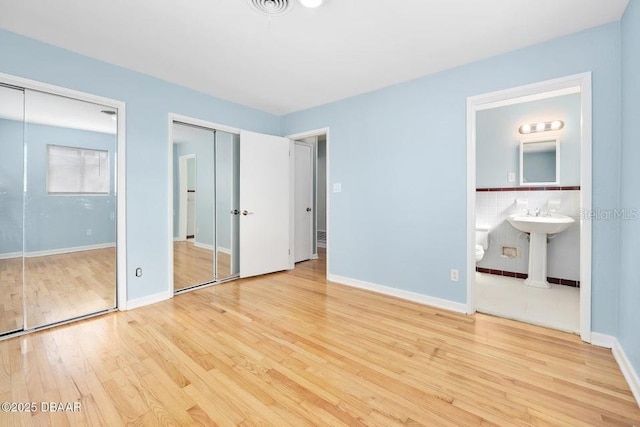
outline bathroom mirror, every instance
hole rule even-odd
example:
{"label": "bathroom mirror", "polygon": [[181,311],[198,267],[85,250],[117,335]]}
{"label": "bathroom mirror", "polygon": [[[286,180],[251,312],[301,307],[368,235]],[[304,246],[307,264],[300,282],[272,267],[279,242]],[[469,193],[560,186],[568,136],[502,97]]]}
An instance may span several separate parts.
{"label": "bathroom mirror", "polygon": [[520,185],[527,186],[546,186],[559,184],[559,142],[557,138],[545,138],[547,139],[526,140],[522,140],[520,144]]}

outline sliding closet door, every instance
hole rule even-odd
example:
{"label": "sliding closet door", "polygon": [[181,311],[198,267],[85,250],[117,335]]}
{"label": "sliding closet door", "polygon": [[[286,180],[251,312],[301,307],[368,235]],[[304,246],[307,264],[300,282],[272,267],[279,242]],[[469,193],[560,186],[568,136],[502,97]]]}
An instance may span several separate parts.
{"label": "sliding closet door", "polygon": [[290,160],[290,142],[287,138],[242,131],[241,135],[240,148],[240,207],[241,211],[240,232],[240,276],[246,277],[284,270],[290,268],[290,242],[291,208],[290,197],[291,193]]}
{"label": "sliding closet door", "polygon": [[215,164],[215,134],[213,130],[177,122],[172,124],[173,148],[173,163],[174,249],[174,292],[213,282],[215,278],[214,268],[215,228],[214,212]]}
{"label": "sliding closet door", "polygon": [[229,133],[221,131],[216,131],[216,143],[215,147],[216,169],[216,280],[223,280],[239,275],[239,145],[239,135]]}
{"label": "sliding closet door", "polygon": [[23,164],[23,127],[24,91],[0,86],[0,336],[5,334],[22,330],[24,326],[23,297],[23,177],[24,173]]}
{"label": "sliding closet door", "polygon": [[63,97],[26,90],[25,95],[25,136],[24,231],[24,280],[26,316],[26,328],[32,328],[64,321],[114,308],[116,304],[116,183],[117,113],[113,108]]}

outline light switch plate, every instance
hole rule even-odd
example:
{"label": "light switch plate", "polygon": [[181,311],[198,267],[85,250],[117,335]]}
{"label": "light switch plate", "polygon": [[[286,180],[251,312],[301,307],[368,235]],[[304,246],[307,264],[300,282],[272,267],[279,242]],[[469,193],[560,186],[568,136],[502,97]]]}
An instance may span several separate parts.
{"label": "light switch plate", "polygon": [[341,183],[334,183],[333,186],[333,192],[336,193],[340,193],[342,189],[341,188]]}

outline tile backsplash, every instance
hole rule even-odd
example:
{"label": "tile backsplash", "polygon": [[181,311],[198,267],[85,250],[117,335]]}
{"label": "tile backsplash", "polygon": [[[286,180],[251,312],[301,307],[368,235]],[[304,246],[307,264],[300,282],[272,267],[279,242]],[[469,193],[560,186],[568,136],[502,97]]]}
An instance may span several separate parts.
{"label": "tile backsplash", "polygon": [[[544,212],[553,209],[557,213],[569,216],[577,220],[567,230],[552,237],[548,244],[548,276],[568,280],[580,281],[579,267],[580,263],[580,227],[578,215],[580,204],[580,190],[512,191],[484,189],[476,192],[476,227],[489,228],[489,248],[485,253],[484,257],[477,265],[477,267],[521,273],[528,273],[529,243],[527,234],[517,230],[506,220],[509,215],[522,212],[524,207],[515,201],[527,200],[526,208],[533,213],[537,208]],[[502,257],[502,246],[517,248],[518,256],[514,258]]]}

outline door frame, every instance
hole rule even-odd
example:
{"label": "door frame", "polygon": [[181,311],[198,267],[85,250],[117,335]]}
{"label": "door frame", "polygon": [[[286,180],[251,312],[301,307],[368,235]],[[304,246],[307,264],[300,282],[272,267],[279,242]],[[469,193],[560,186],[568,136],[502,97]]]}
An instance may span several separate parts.
{"label": "door frame", "polygon": [[126,126],[126,106],[125,102],[38,81],[2,73],[0,73],[0,82],[22,88],[103,105],[117,110],[117,149],[115,178],[116,182],[115,189],[117,198],[116,205],[116,309],[123,311],[127,309],[127,280],[126,215]]}
{"label": "door frame", "polygon": [[[325,277],[328,278],[330,270],[330,242],[331,238],[330,227],[331,197],[330,182],[330,128],[328,127],[321,128],[312,130],[288,135],[286,137],[292,141],[304,139],[310,137],[325,135],[326,139],[325,143],[326,153],[326,167],[325,180],[326,186],[325,190],[326,202],[326,267]],[[294,166],[294,160],[291,163],[291,173],[293,176]],[[291,198],[293,206],[293,180],[292,182]],[[317,145],[314,150],[317,158]]]}
{"label": "door frame", "polygon": [[[317,231],[314,237],[314,229],[317,230],[317,150],[317,143],[312,143],[292,140],[294,152],[292,156],[291,156],[294,167],[294,181],[295,179],[295,149],[297,145],[308,147],[311,151],[311,173],[312,177],[309,190],[311,194],[313,214],[309,232],[310,236],[310,259],[317,258],[317,244],[313,245],[317,239]],[[296,232],[295,234],[296,215],[295,210],[292,220],[294,223],[293,250],[295,263],[295,252],[296,254],[295,240]],[[294,198],[293,203],[295,209],[295,182],[294,185]],[[316,246],[316,252],[312,249]]]}
{"label": "door frame", "polygon": [[[174,163],[173,152],[173,123],[178,122],[210,129],[213,131],[221,131],[237,135],[240,135],[240,129],[174,113],[168,112],[168,179],[167,183],[168,197],[168,219],[167,224],[168,236],[168,261],[167,270],[168,278],[167,299],[174,297],[174,236],[174,214],[173,199],[174,195],[173,184]],[[214,210],[214,222],[216,212]],[[214,251],[215,249],[215,241],[214,243]],[[215,285],[215,282],[210,285]],[[196,289],[201,289],[201,286]]]}
{"label": "door frame", "polygon": [[[475,294],[475,221],[476,189],[476,113],[481,110],[549,97],[550,93],[563,94],[578,86],[581,94],[581,137],[580,208],[582,212],[590,212],[592,208],[592,87],[591,72],[578,74],[473,96],[467,98],[467,271],[467,314],[476,313]],[[580,335],[582,340],[590,343],[592,339],[591,322],[591,306],[592,294],[591,277],[592,255],[592,222],[585,218],[580,218]]]}
{"label": "door frame", "polygon": [[[189,154],[187,155],[179,156],[178,169],[179,167],[179,192],[180,200],[179,198],[178,227],[178,236],[177,240],[182,241],[187,240],[188,218],[188,160],[193,158],[196,162],[196,174],[197,172],[197,159],[195,154]],[[196,204],[197,202],[197,194],[196,196]]]}

